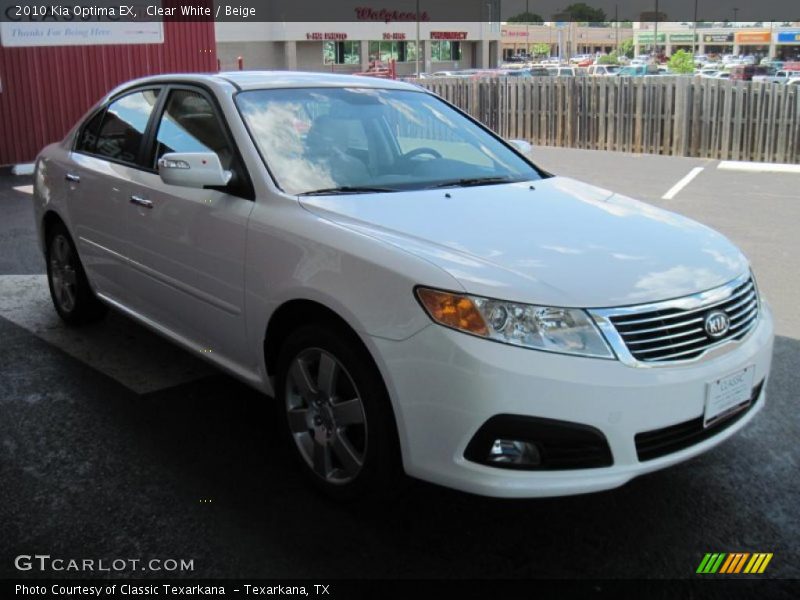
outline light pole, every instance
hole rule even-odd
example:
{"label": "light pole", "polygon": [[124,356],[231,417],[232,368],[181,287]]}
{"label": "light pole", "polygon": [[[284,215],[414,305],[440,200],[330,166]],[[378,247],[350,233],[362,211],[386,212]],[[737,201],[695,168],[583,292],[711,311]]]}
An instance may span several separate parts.
{"label": "light pole", "polygon": [[739,9],[734,7],[732,10],[733,10],[734,18],[733,20],[734,24],[738,22],[737,17]]}
{"label": "light pole", "polygon": [[416,28],[415,51],[415,60],[416,78],[420,78],[420,19],[419,0],[416,0]]}
{"label": "light pole", "polygon": [[697,24],[698,4],[698,0],[694,0],[694,10],[693,33],[693,41],[692,45],[693,51],[693,58],[697,53]]}
{"label": "light pole", "polygon": [[653,39],[654,43],[654,52],[653,54],[657,61],[658,59],[658,33],[659,11],[658,13],[659,5],[658,0],[655,0],[655,12],[654,35]]}
{"label": "light pole", "polygon": [[529,0],[526,0],[526,10],[525,14],[526,22],[526,57],[530,55],[531,50],[530,46],[529,31],[529,14],[530,16],[529,9]]}

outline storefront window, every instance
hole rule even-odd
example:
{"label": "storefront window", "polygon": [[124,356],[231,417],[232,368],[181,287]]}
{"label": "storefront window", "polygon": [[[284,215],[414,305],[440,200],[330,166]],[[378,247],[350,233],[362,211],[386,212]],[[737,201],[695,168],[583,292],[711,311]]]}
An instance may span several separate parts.
{"label": "storefront window", "polygon": [[392,41],[370,41],[369,48],[370,61],[377,61],[387,63],[393,60],[397,62],[410,62],[416,60],[416,42]]}
{"label": "storefront window", "polygon": [[462,59],[461,46],[460,42],[442,41],[431,41],[431,60],[435,62],[438,61],[442,62],[447,61],[458,61]]}
{"label": "storefront window", "polygon": [[360,64],[360,42],[356,41],[326,41],[323,45],[323,52],[324,64]]}

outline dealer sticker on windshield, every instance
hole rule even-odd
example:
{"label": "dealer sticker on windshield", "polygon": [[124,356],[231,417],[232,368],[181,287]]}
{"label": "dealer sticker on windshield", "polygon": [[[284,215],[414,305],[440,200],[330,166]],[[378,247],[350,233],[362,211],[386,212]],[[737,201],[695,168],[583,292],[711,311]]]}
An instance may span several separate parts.
{"label": "dealer sticker on windshield", "polygon": [[723,377],[708,384],[707,389],[704,419],[704,428],[748,406],[751,401],[755,367],[752,365],[733,374]]}

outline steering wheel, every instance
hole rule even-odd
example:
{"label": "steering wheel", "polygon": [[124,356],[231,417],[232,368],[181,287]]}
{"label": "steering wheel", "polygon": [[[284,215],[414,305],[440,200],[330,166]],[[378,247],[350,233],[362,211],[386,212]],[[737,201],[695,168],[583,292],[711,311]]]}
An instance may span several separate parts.
{"label": "steering wheel", "polygon": [[403,160],[411,159],[417,156],[425,154],[429,154],[435,158],[442,158],[442,155],[436,150],[432,148],[428,147],[418,147],[402,155]]}

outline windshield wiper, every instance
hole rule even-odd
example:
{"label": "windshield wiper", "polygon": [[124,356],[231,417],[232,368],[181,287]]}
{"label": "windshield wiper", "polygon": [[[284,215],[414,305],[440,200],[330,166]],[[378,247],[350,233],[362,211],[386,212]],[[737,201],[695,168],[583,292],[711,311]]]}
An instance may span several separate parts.
{"label": "windshield wiper", "polygon": [[394,192],[398,190],[392,188],[378,187],[360,186],[339,186],[337,187],[327,188],[299,193],[298,196],[326,195],[327,194],[348,194],[371,193],[379,193]]}
{"label": "windshield wiper", "polygon": [[445,182],[433,185],[429,189],[449,187],[466,187],[492,184],[499,183],[509,183],[519,180],[506,176],[490,176],[486,177],[464,178]]}

